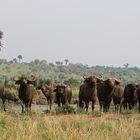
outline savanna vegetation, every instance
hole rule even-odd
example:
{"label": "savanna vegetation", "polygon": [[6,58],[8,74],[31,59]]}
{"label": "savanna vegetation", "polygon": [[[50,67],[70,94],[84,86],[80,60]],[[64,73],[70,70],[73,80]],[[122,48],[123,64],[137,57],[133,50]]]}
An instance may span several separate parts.
{"label": "savanna vegetation", "polygon": [[49,116],[38,114],[32,114],[23,116],[23,115],[16,114],[12,114],[4,113],[0,112],[0,131],[1,137],[0,139],[17,140],[26,140],[24,139],[33,140],[119,140],[129,140],[140,139],[140,128],[139,126],[140,122],[139,115],[135,114],[136,113],[124,115],[120,114],[104,114],[100,116],[95,114],[84,114],[78,115],[80,114],[72,115],[57,115]]}
{"label": "savanna vegetation", "polygon": [[89,67],[88,65],[84,65],[79,63],[74,64],[69,62],[67,58],[64,62],[56,61],[56,63],[47,62],[47,60],[42,60],[36,59],[30,62],[23,62],[24,57],[23,59],[22,55],[18,55],[17,57],[12,60],[8,61],[5,59],[0,59],[0,82],[4,83],[6,87],[7,86],[11,86],[12,82],[11,78],[15,76],[17,77],[23,75],[31,75],[31,74],[35,75],[37,80],[37,84],[42,84],[47,83],[48,85],[64,81],[65,83],[70,85],[73,87],[79,87],[79,86],[83,80],[83,76],[86,75],[95,75],[105,77],[117,77],[122,79],[122,84],[130,83],[131,82],[135,82],[139,83],[140,81],[139,76],[140,78],[140,68],[136,67],[127,67],[130,65],[126,64],[125,63],[122,67],[104,66],[95,66]]}
{"label": "savanna vegetation", "polygon": [[[99,112],[94,111],[94,112],[87,113],[82,110],[78,108],[74,108],[66,105],[61,108],[56,108],[55,112],[47,114],[43,113],[32,112],[29,114],[20,114],[11,110],[4,112],[1,108],[0,113],[0,139],[5,140],[55,140],[119,140],[134,140],[140,139],[140,123],[139,114],[135,110],[129,111],[125,111],[120,114],[110,112],[105,114],[102,114]],[[0,59],[0,82],[4,84],[7,89],[10,89],[15,86],[12,78],[17,77],[23,75],[35,75],[37,80],[36,85],[48,84],[49,85],[58,83],[63,81],[65,83],[72,86],[74,90],[74,96],[77,96],[78,90],[80,85],[83,80],[83,75],[96,75],[104,77],[118,77],[122,79],[122,85],[131,82],[135,82],[139,83],[140,72],[140,68],[136,67],[129,67],[128,68],[129,64],[125,63],[122,67],[94,66],[90,67],[79,63],[76,64],[70,63],[68,59],[65,59],[64,62],[58,61],[54,64],[45,60],[36,59],[30,62],[23,62],[24,57],[23,59],[22,55],[18,55],[17,58],[13,58],[13,60]],[[0,39],[2,39],[3,32],[0,32]],[[0,47],[3,45],[0,41]]]}

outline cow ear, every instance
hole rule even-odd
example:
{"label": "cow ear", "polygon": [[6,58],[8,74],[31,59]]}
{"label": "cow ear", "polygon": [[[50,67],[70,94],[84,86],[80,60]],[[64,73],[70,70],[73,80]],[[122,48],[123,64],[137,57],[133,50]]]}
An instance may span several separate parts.
{"label": "cow ear", "polygon": [[21,80],[17,80],[16,82],[15,80],[15,84],[20,85],[21,84]]}
{"label": "cow ear", "polygon": [[120,83],[120,81],[116,80],[115,81],[115,85],[119,85]]}
{"label": "cow ear", "polygon": [[57,90],[57,88],[53,89],[54,92],[58,91]]}
{"label": "cow ear", "polygon": [[35,86],[36,84],[36,82],[35,81],[27,80],[27,84],[31,84]]}

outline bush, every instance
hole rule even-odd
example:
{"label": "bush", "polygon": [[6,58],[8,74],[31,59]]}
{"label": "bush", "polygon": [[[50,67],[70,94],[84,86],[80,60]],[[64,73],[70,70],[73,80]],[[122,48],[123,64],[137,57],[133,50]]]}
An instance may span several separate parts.
{"label": "bush", "polygon": [[56,114],[62,114],[60,113],[67,114],[75,114],[76,113],[75,108],[74,108],[71,106],[67,104],[65,105],[64,105],[61,107],[57,107],[56,110]]}

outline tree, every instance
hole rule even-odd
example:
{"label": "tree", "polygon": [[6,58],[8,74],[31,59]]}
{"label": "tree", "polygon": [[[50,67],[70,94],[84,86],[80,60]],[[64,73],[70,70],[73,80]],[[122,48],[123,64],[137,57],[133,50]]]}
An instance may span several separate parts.
{"label": "tree", "polygon": [[63,62],[57,61],[54,63],[58,66],[60,66],[62,63]]}
{"label": "tree", "polygon": [[66,65],[67,65],[69,61],[70,60],[66,59],[64,60]]}
{"label": "tree", "polygon": [[15,57],[13,60],[14,63],[17,63],[17,59]]}
{"label": "tree", "polygon": [[126,68],[130,67],[129,66],[129,65],[130,64],[126,63],[122,65]]}
{"label": "tree", "polygon": [[3,32],[1,30],[0,33],[0,49],[2,46],[1,40],[3,36]]}
{"label": "tree", "polygon": [[18,55],[19,62],[21,62],[22,58],[22,55]]}

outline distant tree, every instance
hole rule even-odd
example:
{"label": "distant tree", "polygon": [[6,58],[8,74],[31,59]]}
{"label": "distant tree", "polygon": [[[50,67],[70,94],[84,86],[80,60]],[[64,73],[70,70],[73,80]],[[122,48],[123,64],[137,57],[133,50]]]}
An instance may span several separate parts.
{"label": "distant tree", "polygon": [[63,62],[57,61],[54,63],[58,66],[60,66],[62,63]]}
{"label": "distant tree", "polygon": [[52,67],[56,66],[51,62],[48,64]]}
{"label": "distant tree", "polygon": [[6,64],[7,64],[7,60],[5,59],[0,59],[0,64],[3,64],[1,63]]}
{"label": "distant tree", "polygon": [[1,40],[3,36],[3,32],[1,30],[0,32],[0,48],[3,46],[1,42]]}
{"label": "distant tree", "polygon": [[40,63],[42,65],[46,65],[47,63],[47,61],[45,60],[41,60]]}
{"label": "distant tree", "polygon": [[17,59],[15,57],[13,60],[14,63],[17,63]]}
{"label": "distant tree", "polygon": [[22,55],[18,55],[19,63],[20,63],[23,58]]}
{"label": "distant tree", "polygon": [[70,60],[66,59],[64,60],[66,65],[67,65],[69,61]]}
{"label": "distant tree", "polygon": [[39,59],[35,59],[34,61],[35,65],[37,65],[41,62],[40,61]]}
{"label": "distant tree", "polygon": [[128,68],[130,64],[126,63],[122,65],[126,68]]}

